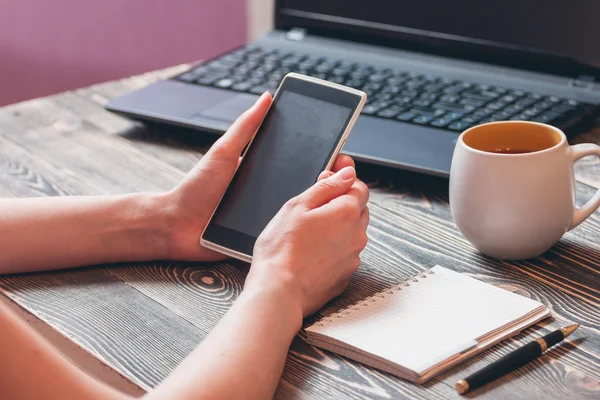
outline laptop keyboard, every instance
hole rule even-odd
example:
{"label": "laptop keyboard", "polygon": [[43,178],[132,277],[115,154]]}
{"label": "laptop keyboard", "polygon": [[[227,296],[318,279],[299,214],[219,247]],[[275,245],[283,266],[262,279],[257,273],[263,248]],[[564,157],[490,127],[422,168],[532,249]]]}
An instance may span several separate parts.
{"label": "laptop keyboard", "polygon": [[175,78],[184,82],[259,95],[268,90],[274,94],[282,79],[288,72],[296,72],[363,90],[369,97],[363,110],[363,114],[460,132],[474,125],[501,120],[527,120],[560,125],[578,115],[588,106],[573,100],[523,91],[400,70],[284,51],[247,46],[200,65]]}

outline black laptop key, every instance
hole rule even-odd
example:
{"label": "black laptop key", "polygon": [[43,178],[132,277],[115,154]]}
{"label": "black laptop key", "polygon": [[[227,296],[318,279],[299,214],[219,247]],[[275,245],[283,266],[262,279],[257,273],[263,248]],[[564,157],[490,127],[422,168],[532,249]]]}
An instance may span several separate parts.
{"label": "black laptop key", "polygon": [[422,89],[428,92],[438,92],[447,85],[440,83],[432,83],[424,86]]}
{"label": "black laptop key", "polygon": [[328,64],[319,64],[313,69],[318,73],[327,73],[332,70],[332,66]]}
{"label": "black laptop key", "polygon": [[449,103],[455,103],[459,101],[460,100],[460,96],[456,95],[445,95],[443,96],[442,96],[438,99],[442,102]]}
{"label": "black laptop key", "polygon": [[428,92],[424,92],[426,93],[422,93],[419,97],[419,99],[431,101],[436,100],[438,96],[437,95],[436,93]]}
{"label": "black laptop key", "polygon": [[396,104],[400,106],[408,105],[408,104],[412,103],[413,99],[413,97],[396,97],[395,100]]}
{"label": "black laptop key", "polygon": [[267,91],[270,92],[271,95],[275,95],[276,90],[275,89],[264,86],[256,86],[250,90],[250,93],[261,95],[265,92]]}
{"label": "black laptop key", "polygon": [[461,92],[461,96],[473,100],[479,101],[483,103],[487,102],[494,99],[494,97],[487,96],[483,94],[473,92],[469,91],[463,91],[465,92]]}
{"label": "black laptop key", "polygon": [[529,116],[530,118],[536,116],[542,112],[544,110],[538,109],[538,108],[534,106],[523,111],[522,114]]}
{"label": "black laptop key", "polygon": [[337,76],[344,77],[349,74],[350,71],[351,70],[338,67],[336,68],[334,68],[331,72],[331,74]]}
{"label": "black laptop key", "polygon": [[469,116],[461,119],[460,122],[466,123],[469,124],[477,124],[481,119],[482,118],[471,117],[473,116]]}
{"label": "black laptop key", "polygon": [[327,78],[328,81],[339,84],[343,84],[345,80],[344,79],[343,77],[337,76],[331,76]]}
{"label": "black laptop key", "polygon": [[423,107],[427,107],[433,103],[429,100],[421,99],[416,99],[418,100],[414,100],[412,104],[416,106]]}
{"label": "black laptop key", "polygon": [[373,74],[368,77],[368,80],[372,82],[378,82],[376,83],[382,82],[386,79],[387,75],[383,74]]}
{"label": "black laptop key", "polygon": [[522,107],[528,107],[537,102],[537,100],[529,97],[525,97],[517,101],[516,104]]}
{"label": "black laptop key", "polygon": [[442,115],[446,112],[445,111],[429,107],[425,107],[415,106],[417,107],[413,107],[409,110],[411,113],[423,116],[427,116],[432,118],[437,117]]}
{"label": "black laptop key", "polygon": [[555,105],[553,103],[549,101],[541,101],[537,103],[536,102],[535,107],[541,110],[545,110]]}
{"label": "black laptop key", "polygon": [[375,92],[379,91],[382,87],[383,86],[379,83],[373,82],[369,82],[371,83],[367,83],[363,88],[363,90],[370,90]]}
{"label": "black laptop key", "polygon": [[527,121],[531,120],[532,117],[526,114],[521,114],[523,113],[519,114],[518,114],[511,117],[510,120],[514,120]]}
{"label": "black laptop key", "polygon": [[504,109],[503,111],[509,112],[513,114],[520,112],[523,110],[523,107],[522,107],[515,104],[513,105],[511,105],[505,108]]}
{"label": "black laptop key", "polygon": [[231,89],[236,91],[245,92],[249,91],[253,86],[251,83],[245,82],[240,82],[242,83],[238,83],[231,86]]}
{"label": "black laptop key", "polygon": [[507,111],[502,111],[491,115],[490,118],[492,118],[500,120],[507,120],[515,113],[505,112]]}
{"label": "black laptop key", "polygon": [[452,95],[460,93],[465,90],[465,88],[459,85],[455,85],[453,86],[449,86],[443,89],[443,93],[447,94]]}
{"label": "black laptop key", "polygon": [[388,93],[379,92],[374,94],[370,97],[381,101],[387,101],[391,102],[394,98],[394,97],[392,94]]}
{"label": "black laptop key", "polygon": [[354,79],[349,79],[345,81],[345,85],[348,86],[359,89],[362,88],[363,84],[364,83],[360,80]]}
{"label": "black laptop key", "polygon": [[408,112],[405,112],[400,114],[395,118],[398,120],[407,122],[412,120],[412,119],[416,117],[416,115],[412,113]]}
{"label": "black laptop key", "polygon": [[414,90],[402,90],[399,94],[399,96],[404,97],[409,97],[413,98],[417,97],[420,93],[418,91]]}
{"label": "black laptop key", "polygon": [[363,107],[362,112],[363,114],[370,115],[376,114],[381,108],[380,106],[370,104]]}
{"label": "black laptop key", "polygon": [[192,83],[193,82],[198,78],[198,74],[194,74],[193,72],[187,72],[177,77],[177,79],[184,82],[188,82]]}
{"label": "black laptop key", "polygon": [[424,125],[430,123],[433,119],[433,117],[431,116],[420,115],[413,119],[412,122]]}
{"label": "black laptop key", "polygon": [[385,118],[393,118],[397,116],[400,112],[404,111],[404,107],[395,106],[391,106],[391,107],[384,109],[377,113],[378,116]]}
{"label": "black laptop key", "polygon": [[439,102],[431,105],[434,108],[450,112],[462,113],[466,113],[474,110],[475,108],[476,107],[465,105],[447,103]]}
{"label": "black laptop key", "polygon": [[463,131],[467,129],[473,125],[471,124],[460,121],[456,121],[448,126],[449,129],[456,131]]}
{"label": "black laptop key", "polygon": [[216,81],[226,77],[228,75],[223,73],[218,73],[220,74],[207,74],[199,77],[196,81],[198,83],[202,85],[211,85],[216,82]]}
{"label": "black laptop key", "polygon": [[223,78],[225,79],[216,80],[218,81],[214,82],[214,86],[218,88],[223,88],[225,89],[230,87],[236,82],[232,79],[228,78]]}
{"label": "black laptop key", "polygon": [[452,123],[452,120],[447,118],[441,117],[443,118],[438,118],[431,121],[430,124],[432,126],[440,128],[443,128],[447,126],[451,123]]}
{"label": "black laptop key", "polygon": [[565,103],[554,106],[550,110],[550,111],[560,113],[568,113],[574,110],[575,110],[575,108]]}
{"label": "black laptop key", "polygon": [[326,80],[328,77],[329,76],[325,73],[312,72],[312,73],[308,74],[311,76],[319,79]]}
{"label": "black laptop key", "polygon": [[409,89],[413,89],[411,90],[417,89],[423,86],[426,82],[419,80],[412,80],[405,82],[405,86]]}
{"label": "black laptop key", "polygon": [[540,115],[532,119],[532,121],[534,121],[544,123],[550,123],[554,121],[560,117],[562,115],[559,113],[551,112],[547,112],[545,113]]}
{"label": "black laptop key", "polygon": [[492,114],[493,112],[492,110],[482,109],[481,109],[472,113],[471,116],[475,118],[485,118]]}
{"label": "black laptop key", "polygon": [[392,85],[388,85],[390,86],[385,86],[383,87],[381,92],[384,93],[388,93],[393,95],[397,95],[401,90],[401,88],[400,86]]}
{"label": "black laptop key", "polygon": [[496,102],[492,102],[488,104],[487,104],[485,108],[490,110],[497,111],[505,107],[506,104],[502,102],[498,101]]}
{"label": "black laptop key", "polygon": [[486,101],[483,101],[470,98],[466,97],[468,98],[461,99],[458,103],[464,105],[472,106],[478,108],[476,107],[480,107],[486,104]]}

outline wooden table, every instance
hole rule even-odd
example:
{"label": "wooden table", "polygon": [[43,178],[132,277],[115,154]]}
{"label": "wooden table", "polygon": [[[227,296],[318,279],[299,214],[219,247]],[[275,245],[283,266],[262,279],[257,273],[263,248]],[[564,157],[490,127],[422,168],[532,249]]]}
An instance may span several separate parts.
{"label": "wooden table", "polygon": [[[554,318],[548,319],[420,387],[305,344],[302,333],[293,342],[276,398],[403,398],[436,399],[458,398],[453,383],[533,338],[569,323],[581,323],[581,328],[567,341],[532,363],[466,397],[494,399],[600,398],[600,213],[596,213],[537,260],[504,262],[486,258],[474,251],[453,225],[448,204],[448,181],[359,164],[359,175],[372,185],[370,242],[363,256],[363,263],[343,296],[327,305],[320,313],[325,315],[438,264],[540,301],[552,309]],[[160,382],[211,330],[241,292],[248,265],[236,262],[211,264],[158,262],[99,266],[67,271],[4,277],[0,279],[0,290],[22,314],[80,365],[126,391],[139,394]],[[160,126],[145,126],[103,111],[102,105],[108,100],[181,70],[183,66],[0,108],[0,195],[11,197],[114,194],[138,191],[162,191],[172,188],[201,157],[215,137]],[[579,204],[590,197],[600,185],[600,163],[585,159],[577,165]],[[578,141],[600,141],[600,131],[577,137]],[[101,368],[90,367],[86,357],[100,364]]]}

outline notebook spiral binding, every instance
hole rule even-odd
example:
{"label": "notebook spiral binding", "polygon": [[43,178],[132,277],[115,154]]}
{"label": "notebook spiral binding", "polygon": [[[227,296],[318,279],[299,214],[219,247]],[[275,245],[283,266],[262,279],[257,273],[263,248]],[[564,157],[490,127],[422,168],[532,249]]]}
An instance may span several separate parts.
{"label": "notebook spiral binding", "polygon": [[419,279],[426,279],[428,275],[432,275],[436,273],[430,269],[428,269],[417,275],[389,288],[384,289],[361,301],[350,305],[338,311],[320,319],[314,323],[320,326],[324,326],[324,323],[331,322],[335,319],[341,319],[345,315],[350,315],[353,309],[357,311],[363,308],[369,306],[369,303],[374,303],[381,299],[385,298],[387,295],[391,295],[406,288],[411,286],[411,284],[419,282]]}

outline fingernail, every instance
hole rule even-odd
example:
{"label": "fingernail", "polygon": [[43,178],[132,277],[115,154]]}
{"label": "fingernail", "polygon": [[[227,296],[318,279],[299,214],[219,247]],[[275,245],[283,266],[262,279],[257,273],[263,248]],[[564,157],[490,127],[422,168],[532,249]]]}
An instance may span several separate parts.
{"label": "fingernail", "polygon": [[347,181],[355,178],[355,169],[349,166],[345,167],[336,174],[344,181]]}

